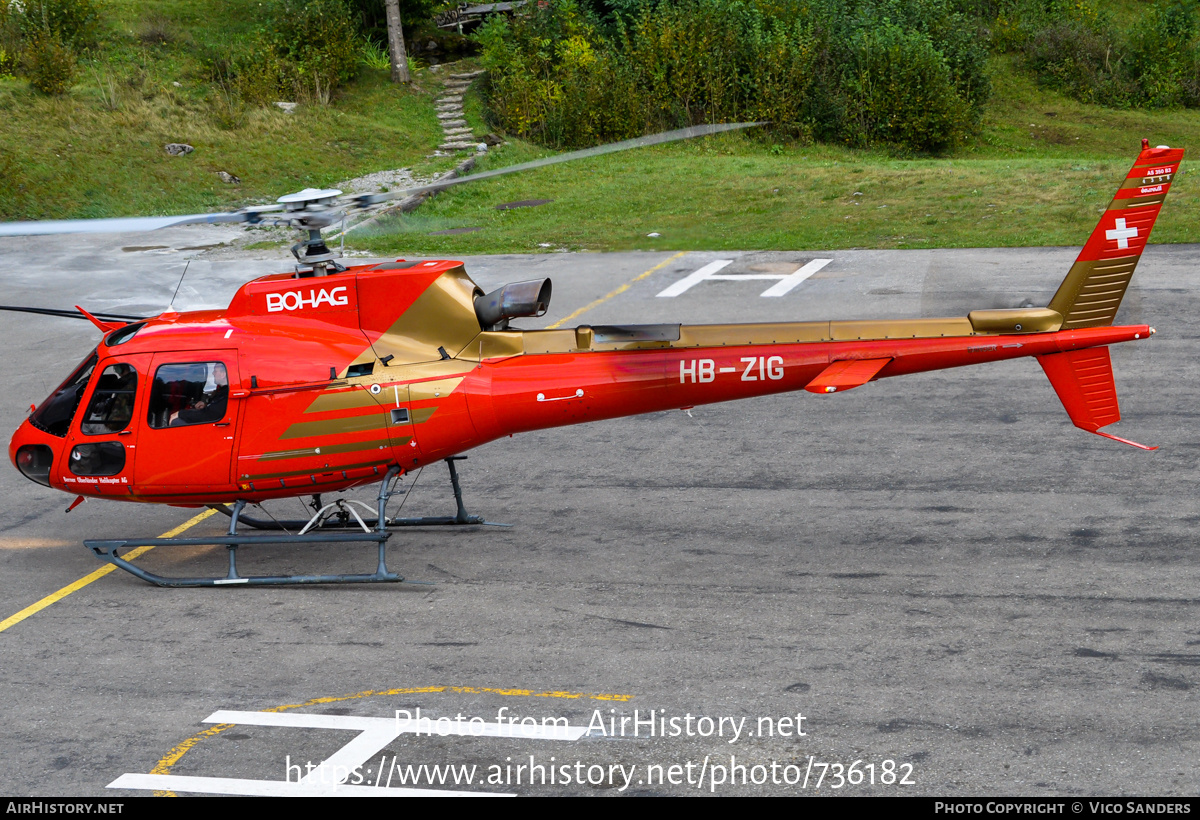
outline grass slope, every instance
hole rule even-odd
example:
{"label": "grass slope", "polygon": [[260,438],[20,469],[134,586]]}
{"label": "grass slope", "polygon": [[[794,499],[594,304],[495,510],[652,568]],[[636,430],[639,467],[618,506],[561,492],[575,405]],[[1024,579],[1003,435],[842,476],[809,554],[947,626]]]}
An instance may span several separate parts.
{"label": "grass slope", "polygon": [[[441,137],[432,101],[443,82],[437,75],[422,71],[412,88],[388,83],[387,72],[367,69],[328,106],[302,103],[291,116],[273,106],[247,107],[210,79],[204,63],[247,44],[257,22],[258,3],[241,0],[212,0],[202,5],[171,0],[114,0],[106,5],[110,27],[99,49],[82,63],[75,87],[60,99],[38,94],[22,79],[0,80],[0,219],[78,218],[220,210],[269,200],[304,187],[322,187],[368,172],[408,166],[435,171],[452,164],[448,157],[430,164],[424,159]],[[170,142],[188,143],[197,149],[192,154],[171,158],[163,149]],[[216,173],[223,170],[243,180],[237,187],[222,182]]]}

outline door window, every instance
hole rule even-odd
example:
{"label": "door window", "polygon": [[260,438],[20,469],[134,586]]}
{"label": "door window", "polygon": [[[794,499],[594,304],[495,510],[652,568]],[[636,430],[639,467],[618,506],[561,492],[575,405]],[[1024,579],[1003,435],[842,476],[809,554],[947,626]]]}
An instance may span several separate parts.
{"label": "door window", "polygon": [[86,435],[114,434],[126,429],[133,418],[133,408],[137,385],[137,376],[133,367],[125,362],[107,366],[100,376],[81,424],[81,432]]}
{"label": "door window", "polygon": [[218,422],[225,417],[228,400],[229,386],[226,366],[220,362],[195,362],[163,365],[156,370],[149,401],[148,423],[151,428],[158,429]]}

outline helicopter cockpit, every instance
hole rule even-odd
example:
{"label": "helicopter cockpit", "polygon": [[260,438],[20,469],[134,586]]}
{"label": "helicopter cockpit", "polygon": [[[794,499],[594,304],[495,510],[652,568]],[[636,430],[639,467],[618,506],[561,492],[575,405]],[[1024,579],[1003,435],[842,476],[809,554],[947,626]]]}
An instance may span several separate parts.
{"label": "helicopter cockpit", "polygon": [[[65,438],[98,361],[97,351],[93,350],[56,390],[31,413],[28,420],[32,426],[57,438]],[[50,486],[49,477],[54,455],[52,449],[44,444],[27,444],[18,449],[15,460],[17,468],[29,479],[45,486]]]}
{"label": "helicopter cockpit", "polygon": [[[51,486],[52,469],[60,450],[67,456],[60,468],[66,481],[71,475],[81,480],[118,476],[126,471],[127,459],[133,456],[132,448],[140,438],[136,433],[135,412],[144,414],[149,431],[219,424],[229,413],[230,379],[226,363],[219,361],[156,362],[148,387],[139,384],[139,374],[134,362],[99,358],[99,350],[93,351],[43,403],[32,411],[28,419],[30,426],[43,434],[38,441],[21,443],[14,454],[15,464],[26,477],[42,485]],[[190,437],[180,438],[177,433],[161,441],[145,442],[153,450],[194,445]],[[134,335],[126,327],[109,336],[119,344]],[[139,388],[148,394],[139,398]]]}

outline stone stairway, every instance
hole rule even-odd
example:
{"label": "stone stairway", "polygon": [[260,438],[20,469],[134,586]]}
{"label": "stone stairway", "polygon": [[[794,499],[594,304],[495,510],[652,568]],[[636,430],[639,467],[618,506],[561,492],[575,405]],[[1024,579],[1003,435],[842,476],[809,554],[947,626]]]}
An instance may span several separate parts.
{"label": "stone stairway", "polygon": [[444,131],[445,140],[437,150],[446,151],[474,150],[479,143],[465,120],[462,106],[463,94],[474,79],[484,73],[482,70],[467,73],[453,74],[448,76],[443,95],[435,103],[438,118]]}

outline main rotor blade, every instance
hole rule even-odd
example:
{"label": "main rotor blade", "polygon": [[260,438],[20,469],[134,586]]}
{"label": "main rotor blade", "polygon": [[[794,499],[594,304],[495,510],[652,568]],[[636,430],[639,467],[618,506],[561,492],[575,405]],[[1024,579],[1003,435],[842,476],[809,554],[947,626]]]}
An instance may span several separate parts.
{"label": "main rotor blade", "polygon": [[[65,310],[33,307],[0,305],[0,311],[24,312],[66,318],[86,320],[88,318],[76,310]],[[109,320],[130,322],[139,321],[149,317],[141,317],[128,315],[96,312],[91,315],[102,320]]]}
{"label": "main rotor blade", "polygon": [[[763,122],[749,123],[715,124],[695,126],[548,157],[516,165],[393,192],[343,197],[341,201],[351,207],[366,208],[427,191],[437,191],[452,186],[605,154],[758,126]],[[178,216],[36,221],[5,223],[0,224],[0,237],[87,233],[108,233],[149,231],[181,225],[201,223],[213,224],[246,222],[254,224],[264,221],[262,215],[287,210],[284,205],[253,206],[237,212],[184,215]],[[303,227],[325,227],[341,215],[328,216],[327,209],[288,211],[280,220],[289,224],[295,223]]]}
{"label": "main rotor blade", "polygon": [[0,224],[0,236],[19,236],[88,233],[108,233],[149,231],[174,226],[197,223],[231,223],[260,221],[261,209],[241,212],[204,214],[160,217],[139,217],[96,219],[33,221]]}
{"label": "main rotor blade", "polygon": [[388,193],[361,195],[348,198],[361,207],[367,207],[429,191],[437,191],[456,185],[473,182],[561,163],[627,150],[763,125],[764,121],[751,123],[713,124],[696,126],[670,131],[548,157],[516,165]]}

